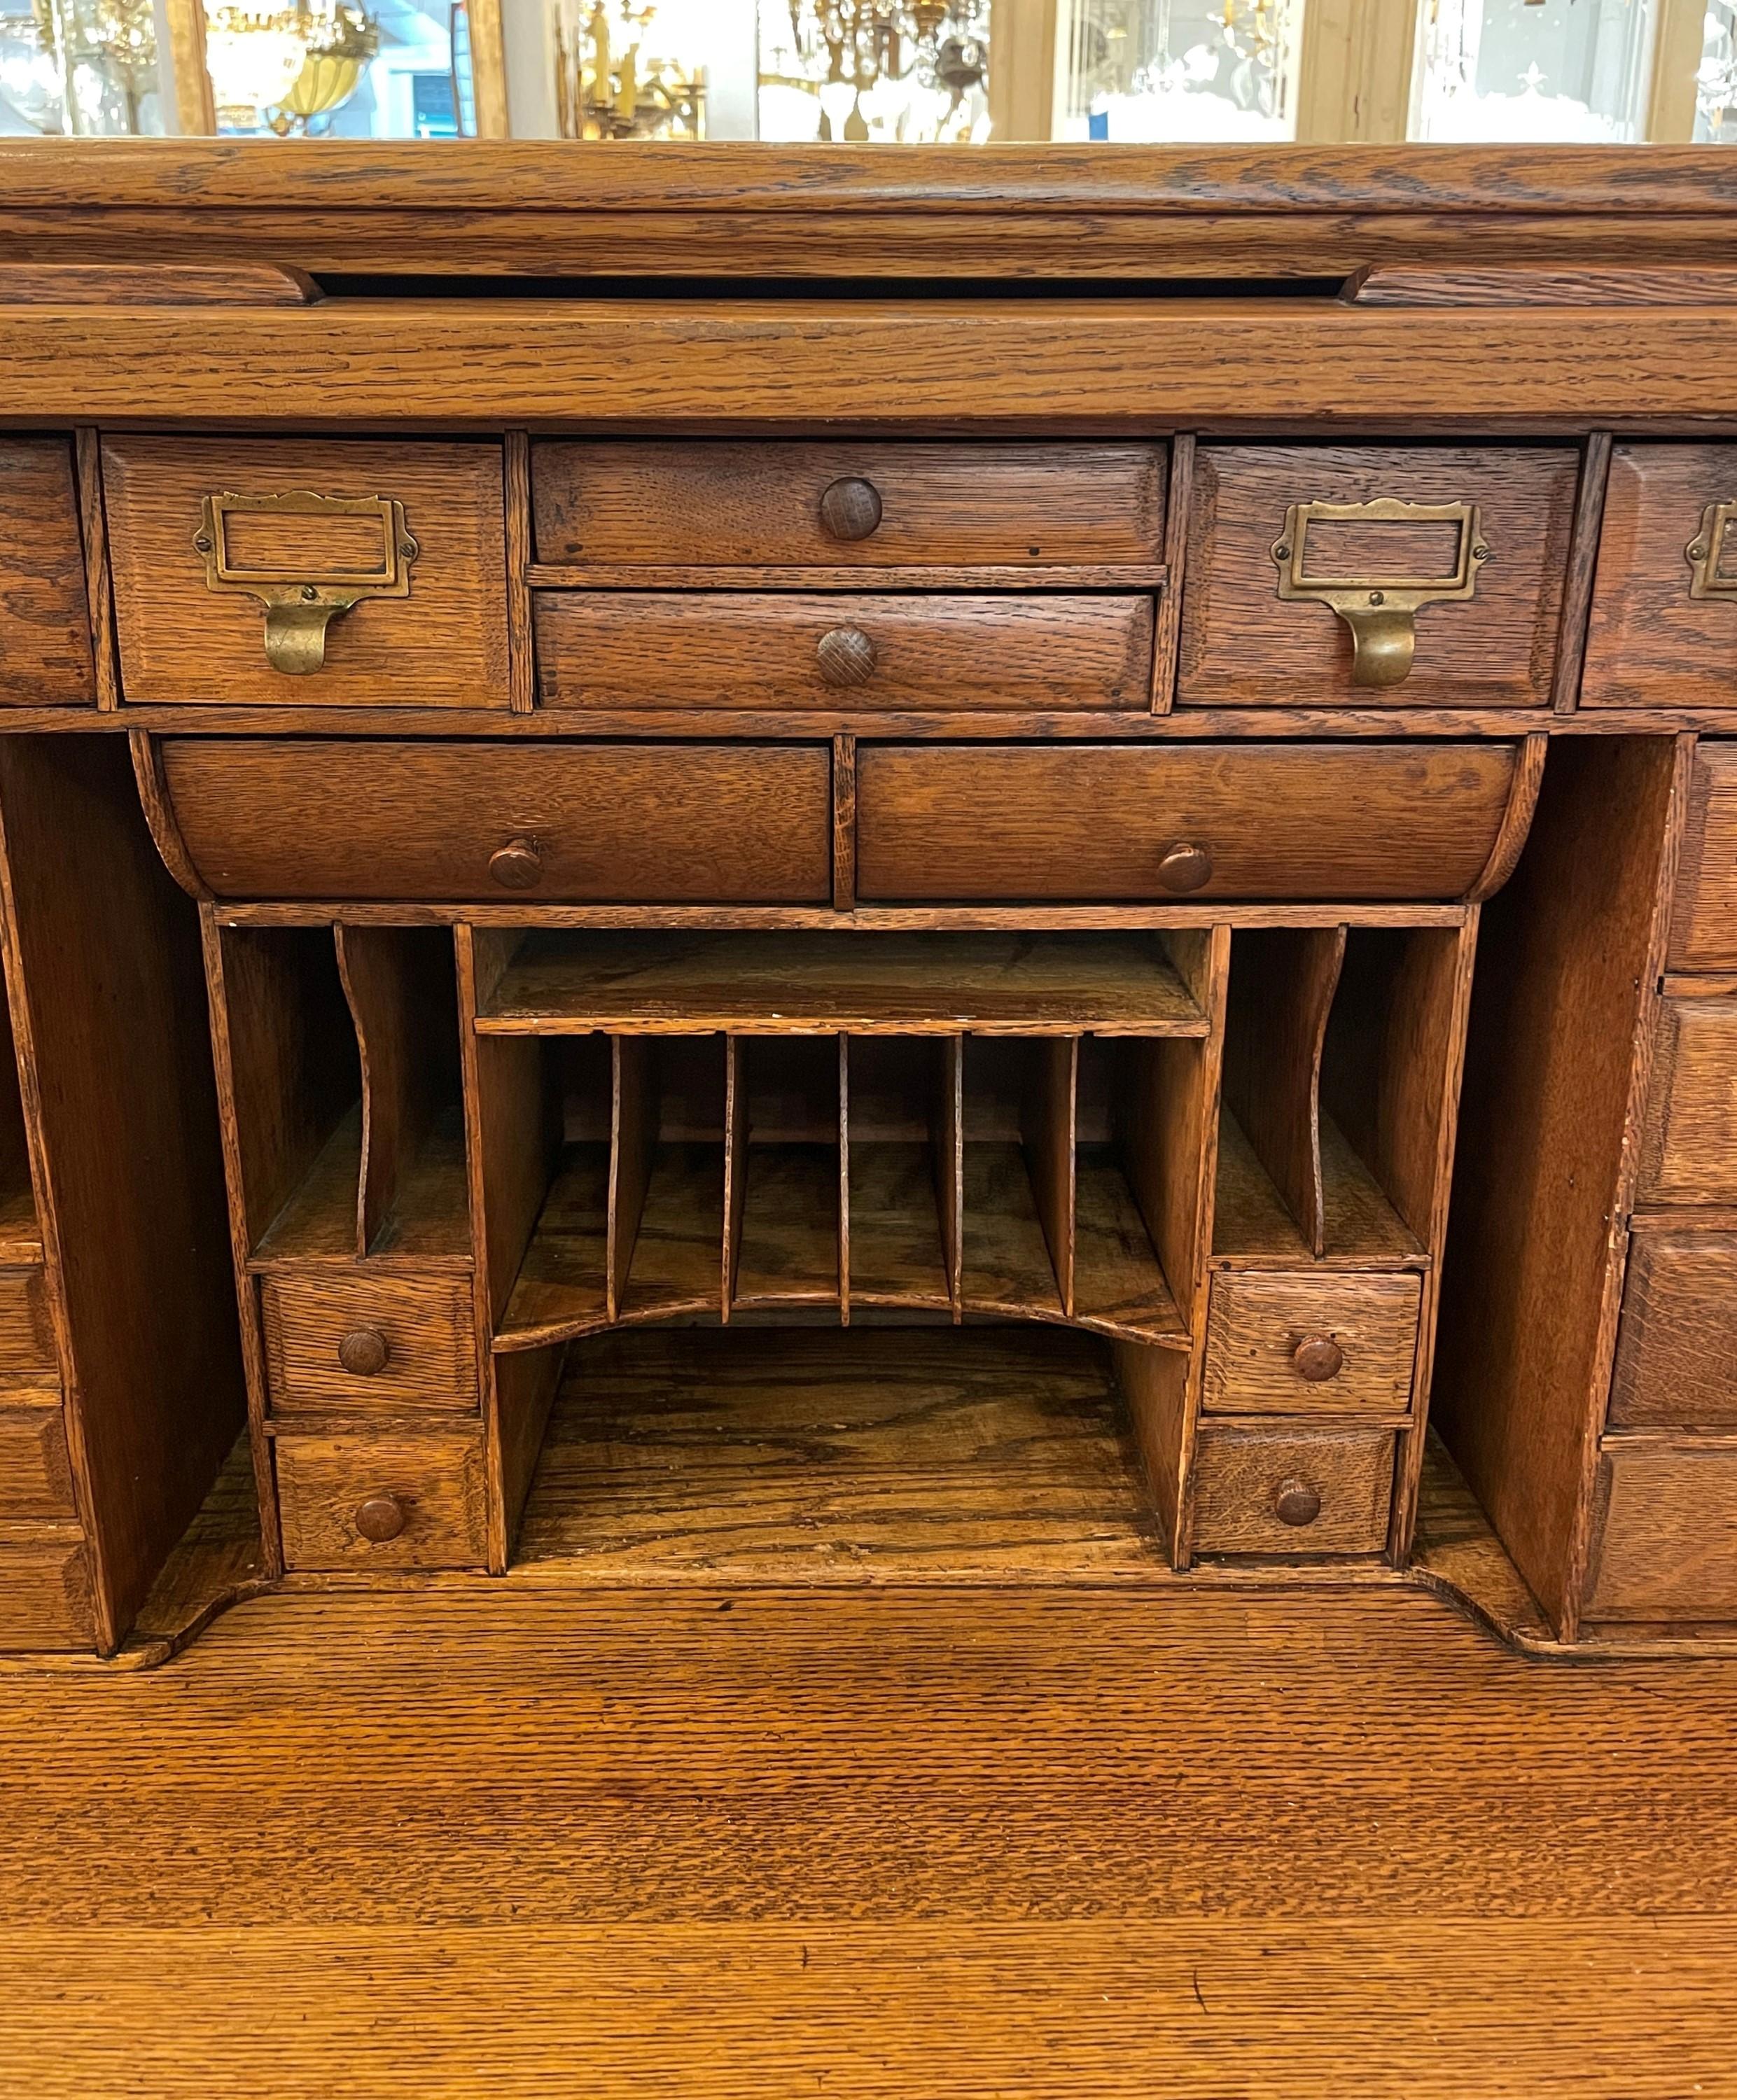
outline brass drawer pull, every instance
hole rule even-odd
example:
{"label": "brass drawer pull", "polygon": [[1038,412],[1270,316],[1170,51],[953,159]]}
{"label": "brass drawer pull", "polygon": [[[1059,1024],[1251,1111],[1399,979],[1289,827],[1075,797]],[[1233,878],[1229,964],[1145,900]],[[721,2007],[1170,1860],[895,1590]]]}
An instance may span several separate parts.
{"label": "brass drawer pull", "polygon": [[1158,880],[1165,889],[1179,893],[1198,890],[1211,880],[1213,866],[1209,854],[1203,847],[1190,843],[1181,842],[1170,845],[1163,854],[1158,866]]}
{"label": "brass drawer pull", "polygon": [[1310,1383],[1324,1383],[1336,1377],[1343,1368],[1345,1361],[1342,1348],[1329,1336],[1311,1335],[1300,1340],[1292,1352],[1292,1362],[1299,1377]]}
{"label": "brass drawer pull", "polygon": [[1698,600],[1718,599],[1737,602],[1737,501],[1708,505],[1704,510],[1698,534],[1685,551],[1691,568],[1691,598]]}
{"label": "brass drawer pull", "polygon": [[[418,546],[407,529],[403,504],[395,498],[328,496],[304,490],[257,497],[228,492],[202,499],[202,523],[192,544],[205,559],[208,589],[250,594],[265,607],[265,654],[272,668],[285,675],[308,675],[324,665],[327,629],[333,619],[368,598],[406,598]],[[281,518],[372,519],[380,529],[379,555],[352,566],[340,563],[325,567],[250,559],[237,546],[235,520]]]}
{"label": "brass drawer pull", "polygon": [[871,536],[882,522],[882,497],[872,481],[859,478],[841,478],[827,485],[820,499],[820,515],[824,527],[831,536],[842,541],[858,541]]}
{"label": "brass drawer pull", "polygon": [[[1350,629],[1353,644],[1352,684],[1382,688],[1402,683],[1413,666],[1417,612],[1426,604],[1472,599],[1479,569],[1492,554],[1482,537],[1479,509],[1476,503],[1419,504],[1383,497],[1360,505],[1315,501],[1288,505],[1283,534],[1271,550],[1279,570],[1277,590],[1280,600],[1326,603]],[[1309,571],[1308,534],[1312,524],[1450,524],[1456,528],[1455,559],[1443,573],[1423,576],[1381,571],[1356,577]]]}
{"label": "brass drawer pull", "polygon": [[355,1529],[362,1538],[372,1542],[384,1543],[397,1537],[404,1530],[408,1514],[402,1502],[391,1494],[382,1493],[365,1498],[355,1512]]}
{"label": "brass drawer pull", "polygon": [[820,674],[827,684],[838,687],[859,687],[867,683],[874,673],[878,660],[878,651],[871,638],[853,625],[832,629],[821,637],[816,649]]}
{"label": "brass drawer pull", "polygon": [[534,888],[541,879],[543,870],[541,854],[534,839],[518,837],[495,852],[488,862],[488,872],[495,882],[506,888],[522,890]]}
{"label": "brass drawer pull", "polygon": [[1304,1528],[1312,1524],[1319,1516],[1322,1505],[1319,1491],[1303,1480],[1293,1478],[1282,1481],[1274,1497],[1273,1508],[1280,1522],[1294,1528]]}
{"label": "brass drawer pull", "polygon": [[391,1357],[388,1339],[375,1327],[360,1327],[345,1335],[338,1343],[337,1352],[341,1366],[353,1376],[372,1377],[384,1370]]}

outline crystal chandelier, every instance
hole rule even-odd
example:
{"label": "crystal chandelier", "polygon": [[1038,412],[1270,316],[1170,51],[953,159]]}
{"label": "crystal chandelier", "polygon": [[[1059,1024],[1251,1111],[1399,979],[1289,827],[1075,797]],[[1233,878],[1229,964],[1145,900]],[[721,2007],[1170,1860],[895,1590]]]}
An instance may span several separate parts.
{"label": "crystal chandelier", "polygon": [[306,130],[312,119],[334,112],[353,94],[365,67],[378,51],[378,31],[370,18],[347,0],[309,0],[308,3],[266,13],[228,5],[209,11],[206,30],[206,59],[219,129],[245,131],[269,129],[281,136]]}
{"label": "crystal chandelier", "polygon": [[604,0],[596,0],[581,20],[556,15],[554,31],[558,123],[562,136],[574,139],[699,139],[704,135],[705,81],[699,68],[692,74],[672,57],[657,56],[649,45],[657,10],[654,5],[619,0],[612,19]]}
{"label": "crystal chandelier", "polygon": [[820,107],[818,136],[824,140],[866,141],[874,137],[935,140],[969,139],[988,126],[984,95],[989,68],[990,0],[789,0],[789,34],[762,35],[769,46],[762,57],[761,87],[801,88],[817,96]]}

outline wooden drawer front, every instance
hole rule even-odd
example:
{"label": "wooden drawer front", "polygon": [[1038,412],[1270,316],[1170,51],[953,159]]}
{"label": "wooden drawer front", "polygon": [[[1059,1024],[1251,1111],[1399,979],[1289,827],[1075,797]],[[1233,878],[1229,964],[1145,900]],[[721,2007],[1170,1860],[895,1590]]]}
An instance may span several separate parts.
{"label": "wooden drawer front", "polygon": [[480,1430],[467,1436],[281,1436],[275,1440],[276,1471],[286,1567],[292,1571],[372,1567],[398,1568],[477,1567],[484,1561],[486,1537],[483,1440]]}
{"label": "wooden drawer front", "polygon": [[1386,1548],[1396,1440],[1391,1431],[1246,1428],[1222,1423],[1202,1423],[1196,1454],[1194,1548],[1200,1555],[1377,1554]]}
{"label": "wooden drawer front", "polygon": [[95,687],[82,539],[75,496],[72,449],[64,439],[0,438],[0,705],[36,706],[94,703]]}
{"label": "wooden drawer front", "polygon": [[[825,746],[441,745],[383,743],[245,743],[180,739],[164,745],[165,774],[183,839],[197,869],[217,894],[236,898],[416,899],[824,902],[831,894],[830,751]],[[502,883],[498,854],[518,840],[532,843],[535,867],[515,854],[514,867],[535,875],[529,883]]]}
{"label": "wooden drawer front", "polygon": [[0,1523],[0,1652],[51,1652],[91,1647],[95,1639],[88,1557],[81,1533],[72,1525]]}
{"label": "wooden drawer front", "polygon": [[[1546,706],[1549,703],[1578,470],[1576,452],[1515,446],[1204,446],[1198,453],[1187,567],[1177,701],[1182,706]],[[1470,540],[1470,519],[1304,517],[1303,588],[1320,579],[1381,589],[1385,611],[1400,607],[1405,581],[1443,583],[1470,557],[1470,595],[1425,602],[1414,608],[1415,650],[1409,670],[1397,684],[1362,683],[1355,675],[1352,626],[1319,598],[1280,595],[1281,576],[1288,571],[1293,505],[1361,506],[1390,500],[1410,506],[1476,505],[1477,539]],[[1346,601],[1362,616],[1367,589]],[[1470,556],[1474,545],[1489,548],[1487,561]],[[1367,677],[1377,660],[1366,651]]]}
{"label": "wooden drawer front", "polygon": [[1613,1440],[1602,1456],[1594,1507],[1593,1533],[1584,1617],[1597,1619],[1714,1621],[1737,1617],[1737,1450],[1649,1442],[1626,1449]]}
{"label": "wooden drawer front", "polygon": [[564,593],[538,597],[535,626],[541,699],[547,707],[1148,709],[1153,602],[1133,596],[971,596]]}
{"label": "wooden drawer front", "polygon": [[[498,447],[480,443],[380,443],[339,440],[117,437],[104,441],[104,483],[124,694],[130,702],[507,707],[509,691],[502,458]],[[396,501],[416,549],[404,595],[366,595],[326,627],[323,664],[301,673],[275,668],[267,657],[266,607],[245,589],[212,589],[196,537],[205,534],[205,497],[270,498],[302,492],[325,497]],[[308,516],[241,512],[230,522],[230,565],[263,584],[279,578],[290,595],[343,572],[378,574],[388,555],[380,515],[329,513]]]}
{"label": "wooden drawer front", "polygon": [[1027,571],[1076,565],[1156,563],[1162,557],[1166,448],[1155,444],[895,443],[843,442],[546,443],[533,448],[536,551],[541,562],[593,567],[1007,567]]}
{"label": "wooden drawer front", "polygon": [[1661,1002],[1651,1096],[1642,1149],[1640,1193],[1642,1200],[1665,1202],[1737,1203],[1737,997],[1668,998]]}
{"label": "wooden drawer front", "polygon": [[1737,504],[1737,444],[1618,443],[1614,447],[1600,539],[1581,695],[1585,707],[1737,706],[1737,523],[1707,548],[1708,595],[1696,595],[1695,561],[1688,550],[1700,541],[1708,507]]}
{"label": "wooden drawer front", "polygon": [[[1737,969],[1737,744],[1703,741],[1697,745],[1691,781],[1682,860],[1676,883],[1669,953],[1671,966],[1680,968]],[[1733,662],[1737,665],[1737,607],[1733,607]]]}
{"label": "wooden drawer front", "polygon": [[0,1401],[0,1520],[73,1519],[77,1515],[72,1469],[59,1394],[44,1395],[26,1405]]}
{"label": "wooden drawer front", "polygon": [[46,1375],[58,1379],[59,1365],[43,1272],[38,1266],[0,1269],[0,1377]]}
{"label": "wooden drawer front", "polygon": [[[267,1277],[262,1284],[262,1308],[273,1409],[281,1413],[300,1407],[325,1410],[335,1405],[373,1410],[416,1407],[472,1410],[476,1406],[477,1379],[472,1304],[467,1282],[332,1273]],[[365,1369],[378,1358],[378,1370]]]}
{"label": "wooden drawer front", "polygon": [[1613,1427],[1737,1427],[1737,1235],[1715,1233],[1637,1231],[1631,1242],[1608,1419]]}
{"label": "wooden drawer front", "polygon": [[862,898],[1148,900],[1177,897],[1424,900],[1462,895],[1485,867],[1502,820],[1514,763],[1510,745],[1252,745],[1223,747],[860,746],[858,755],[858,892]]}
{"label": "wooden drawer front", "polygon": [[1408,1410],[1421,1302],[1421,1281],[1415,1273],[1368,1276],[1219,1272],[1213,1282],[1202,1405],[1209,1413],[1235,1414],[1376,1412],[1391,1416]]}

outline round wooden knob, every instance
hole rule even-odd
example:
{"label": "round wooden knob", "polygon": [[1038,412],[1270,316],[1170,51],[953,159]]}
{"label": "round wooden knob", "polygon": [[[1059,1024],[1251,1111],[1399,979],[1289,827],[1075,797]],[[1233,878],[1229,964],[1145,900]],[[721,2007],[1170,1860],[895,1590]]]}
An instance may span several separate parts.
{"label": "round wooden knob", "polygon": [[1213,872],[1213,862],[1205,849],[1191,843],[1178,843],[1167,849],[1159,863],[1158,879],[1163,888],[1178,893],[1197,890],[1210,880]]}
{"label": "round wooden knob", "polygon": [[488,866],[491,877],[500,885],[514,889],[529,889],[540,881],[542,872],[541,857],[533,840],[524,837],[514,839],[492,855]]}
{"label": "round wooden knob", "polygon": [[1300,1340],[1292,1352],[1292,1361],[1298,1376],[1311,1383],[1328,1381],[1338,1374],[1344,1364],[1343,1349],[1330,1337],[1314,1335]]}
{"label": "round wooden knob", "polygon": [[877,668],[877,651],[871,638],[853,625],[829,630],[818,642],[817,654],[821,676],[828,684],[839,687],[859,687],[868,682]]}
{"label": "round wooden knob", "polygon": [[408,1515],[403,1504],[391,1494],[381,1493],[365,1499],[356,1511],[354,1520],[358,1534],[373,1542],[384,1542],[399,1536],[404,1529]]}
{"label": "round wooden knob", "polygon": [[823,527],[832,537],[844,541],[858,541],[870,536],[878,527],[882,519],[882,503],[878,492],[870,481],[856,478],[843,478],[832,482],[821,494],[819,510]]}
{"label": "round wooden knob", "polygon": [[337,1353],[343,1369],[354,1375],[367,1377],[376,1374],[384,1369],[390,1357],[390,1345],[385,1335],[373,1327],[360,1327],[346,1334],[339,1342]]}
{"label": "round wooden knob", "polygon": [[1318,1490],[1302,1480],[1293,1479],[1281,1482],[1274,1500],[1274,1509],[1281,1523],[1299,1529],[1314,1523],[1321,1511],[1321,1498]]}

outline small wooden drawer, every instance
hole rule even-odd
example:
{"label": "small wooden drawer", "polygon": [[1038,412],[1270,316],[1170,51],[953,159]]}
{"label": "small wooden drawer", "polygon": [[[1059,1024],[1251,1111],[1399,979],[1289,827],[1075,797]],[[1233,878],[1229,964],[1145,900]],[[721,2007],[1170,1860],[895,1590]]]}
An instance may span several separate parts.
{"label": "small wooden drawer", "polygon": [[1386,1549],[1397,1440],[1392,1432],[1377,1429],[1246,1427],[1221,1422],[1202,1423],[1196,1458],[1194,1549],[1201,1555],[1315,1555],[1375,1554]]}
{"label": "small wooden drawer", "polygon": [[63,439],[0,437],[0,705],[93,704],[95,694],[83,554],[71,445]]}
{"label": "small wooden drawer", "polygon": [[276,1471],[285,1565],[292,1572],[369,1566],[391,1569],[478,1567],[484,1560],[486,1533],[484,1452],[480,1430],[462,1436],[281,1436],[275,1440]]}
{"label": "small wooden drawer", "polygon": [[163,744],[164,774],[182,836],[195,868],[218,895],[232,898],[464,901],[824,902],[831,896],[831,752],[826,745],[567,745],[219,741],[190,738]]}
{"label": "small wooden drawer", "polygon": [[387,443],[339,439],[115,436],[104,444],[104,475],[123,688],[130,702],[497,707],[509,706],[503,468],[499,447],[484,443]]}
{"label": "small wooden drawer", "polygon": [[[1737,744],[1701,740],[1696,746],[1691,778],[1682,858],[1675,887],[1669,951],[1670,966],[1682,969],[1737,969]],[[1732,611],[1734,664],[1737,664],[1737,607]]]}
{"label": "small wooden drawer", "polygon": [[1650,1104],[1642,1149],[1639,1195],[1643,1202],[1726,1204],[1737,1202],[1737,996],[1668,997],[1660,1002]]}
{"label": "small wooden drawer", "polygon": [[1647,1229],[1635,1232],[1631,1241],[1609,1414],[1612,1427],[1737,1427],[1737,1233]]}
{"label": "small wooden drawer", "polygon": [[54,1652],[90,1648],[95,1638],[89,1555],[80,1529],[69,1524],[0,1522],[0,1652]]}
{"label": "small wooden drawer", "polygon": [[1571,448],[1428,445],[1204,445],[1197,455],[1187,562],[1177,698],[1178,706],[1360,706],[1545,707],[1549,704],[1578,474],[1578,455]]}
{"label": "small wooden drawer", "polygon": [[536,550],[539,562],[599,568],[1004,567],[1025,571],[1081,566],[1156,564],[1163,547],[1166,448],[1160,443],[625,442],[545,442],[533,448]]}
{"label": "small wooden drawer", "polygon": [[1593,1504],[1593,1538],[1583,1616],[1591,1621],[1714,1621],[1737,1617],[1737,1449],[1669,1442],[1613,1438],[1603,1448]]}
{"label": "small wooden drawer", "polygon": [[1580,698],[1585,707],[1737,707],[1737,444],[1618,443],[1613,448],[1600,540]]}
{"label": "small wooden drawer", "polygon": [[1189,895],[1207,898],[1423,900],[1463,895],[1486,867],[1501,825],[1516,763],[1511,744],[1297,745],[860,746],[858,754],[858,895],[872,899],[1013,898],[1144,901]]}
{"label": "small wooden drawer", "polygon": [[0,1520],[70,1520],[77,1517],[74,1485],[60,1393],[54,1389],[25,1396],[15,1391],[0,1397]]}
{"label": "small wooden drawer", "polygon": [[58,1358],[42,1268],[34,1266],[0,1268],[0,1378],[42,1375],[59,1379]]}
{"label": "small wooden drawer", "polygon": [[478,1403],[475,1342],[471,1292],[466,1281],[320,1272],[307,1275],[274,1274],[261,1282],[262,1312],[273,1412],[348,1407],[375,1410],[416,1408],[473,1410]]}
{"label": "small wooden drawer", "polygon": [[1421,1280],[1416,1274],[1280,1273],[1220,1271],[1213,1281],[1204,1376],[1203,1408],[1212,1414],[1292,1415],[1305,1412],[1404,1414],[1409,1407],[1421,1299]]}
{"label": "small wooden drawer", "polygon": [[542,704],[557,708],[1148,709],[1153,601],[1138,596],[563,593],[540,594],[535,608],[537,657]]}

